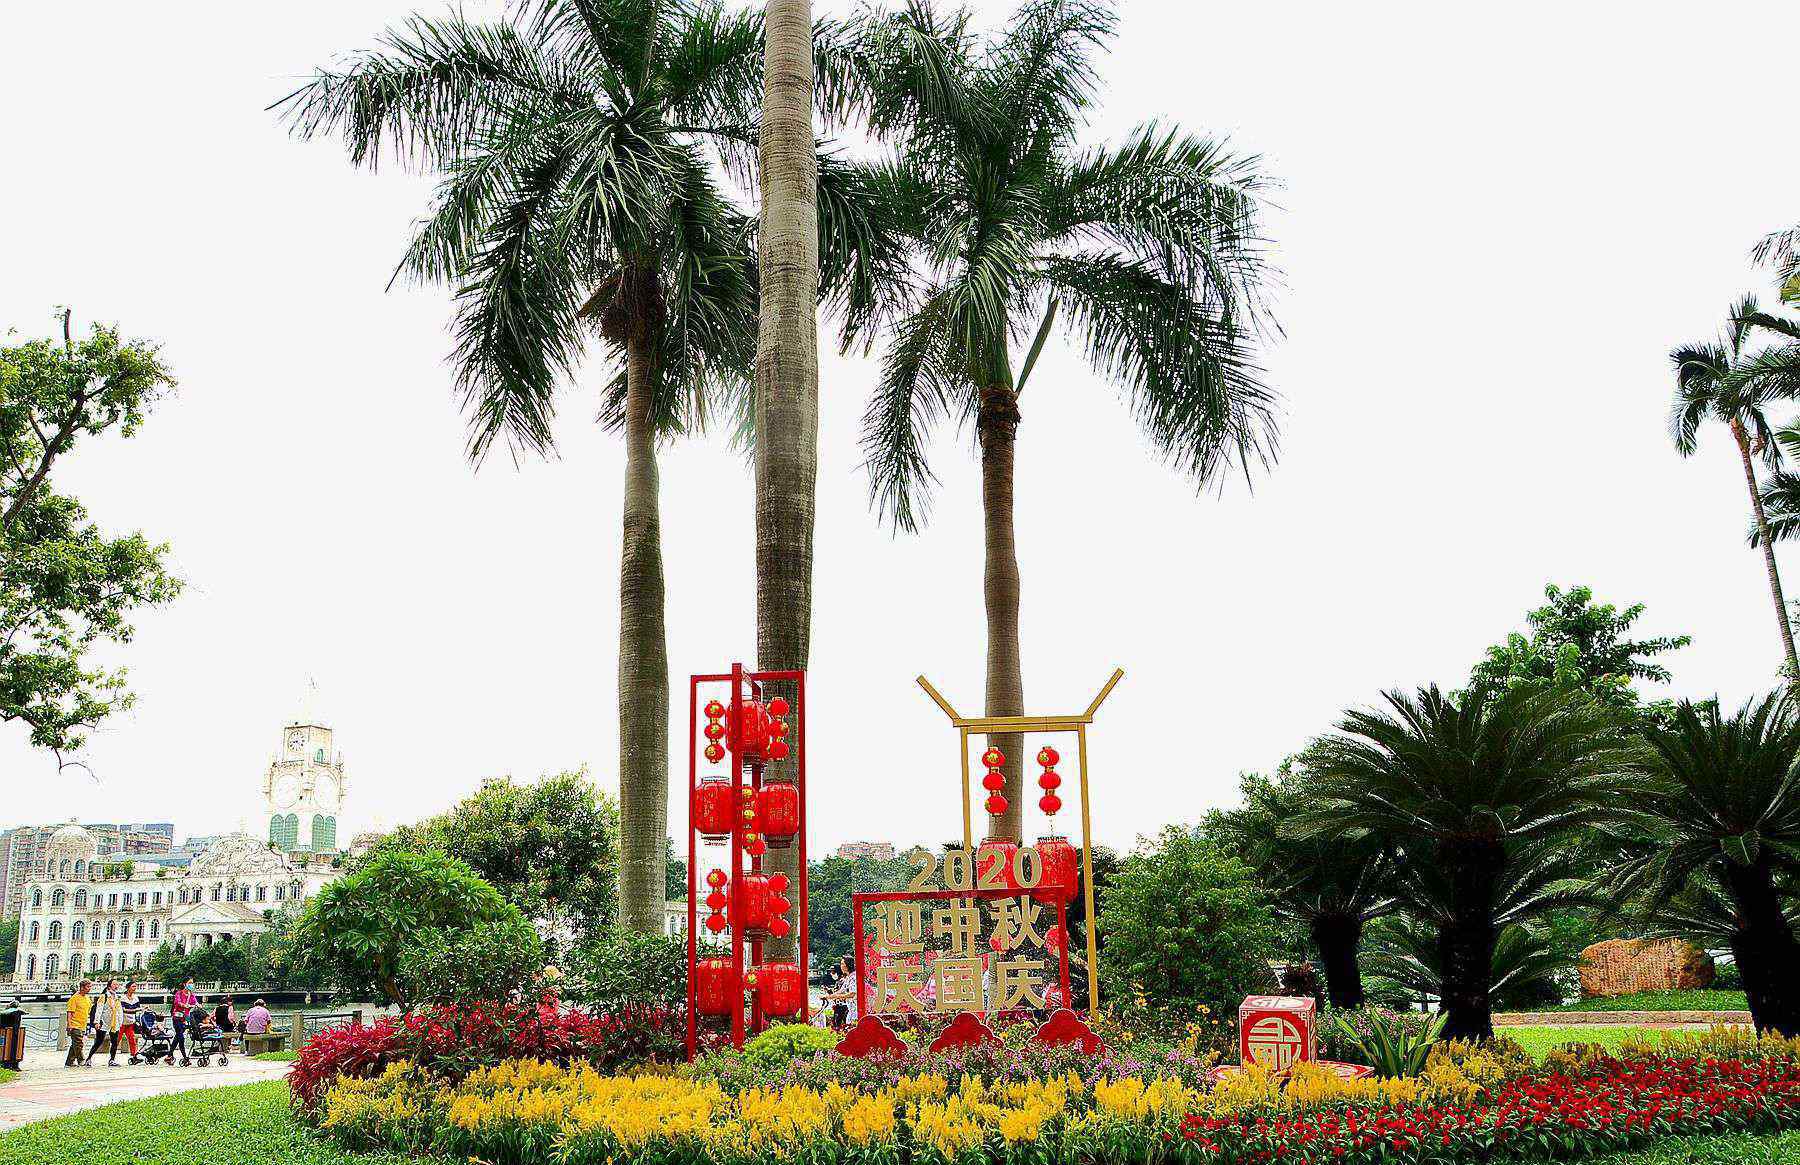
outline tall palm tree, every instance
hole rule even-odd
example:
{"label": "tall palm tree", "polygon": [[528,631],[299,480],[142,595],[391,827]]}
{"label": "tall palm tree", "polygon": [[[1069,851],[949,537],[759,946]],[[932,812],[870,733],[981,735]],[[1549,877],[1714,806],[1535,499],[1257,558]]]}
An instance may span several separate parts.
{"label": "tall palm tree", "polygon": [[[1002,32],[978,37],[965,10],[943,11],[930,0],[911,0],[893,14],[866,12],[858,18],[860,110],[888,153],[877,183],[912,254],[916,281],[890,325],[883,374],[864,417],[863,442],[873,504],[897,528],[913,531],[926,517],[929,429],[947,417],[972,423],[979,448],[985,545],[984,594],[987,628],[986,712],[1014,716],[1024,712],[1019,623],[1021,581],[1015,542],[1015,454],[1023,389],[1059,314],[1074,330],[1095,370],[1121,390],[1157,451],[1200,485],[1215,482],[1229,467],[1267,464],[1275,445],[1274,402],[1250,356],[1267,271],[1257,225],[1258,161],[1181,130],[1144,126],[1121,142],[1082,149],[1077,139],[1091,107],[1095,59],[1115,32],[1108,0],[1025,0]],[[1005,755],[1007,811],[991,823],[994,835],[1019,839],[1022,759],[1016,735],[992,738]]]}
{"label": "tall palm tree", "polygon": [[618,682],[621,924],[637,931],[661,930],[667,826],[668,683],[656,444],[701,419],[708,397],[742,394],[751,379],[757,306],[753,224],[719,189],[709,147],[750,121],[745,84],[756,75],[761,37],[755,21],[726,15],[717,3],[644,0],[539,0],[500,23],[414,17],[338,69],[322,70],[277,105],[301,138],[342,131],[352,162],[372,168],[384,158],[440,176],[432,211],[416,228],[398,273],[455,289],[458,387],[471,422],[470,457],[479,462],[500,441],[519,454],[549,454],[557,388],[577,370],[589,330],[597,332],[610,368],[599,393],[602,422],[623,433],[626,453],[622,532]]}
{"label": "tall palm tree", "polygon": [[1275,779],[1248,773],[1241,779],[1242,805],[1209,818],[1208,826],[1227,838],[1270,890],[1279,912],[1305,927],[1318,952],[1332,1006],[1355,1009],[1365,1002],[1359,952],[1368,924],[1393,912],[1398,904],[1391,887],[1394,874],[1393,853],[1384,839],[1370,835],[1354,839],[1295,834],[1286,826],[1318,796],[1315,783],[1306,769],[1285,764]]}
{"label": "tall palm tree", "polygon": [[1746,350],[1759,310],[1754,297],[1747,297],[1734,308],[1722,338],[1717,342],[1685,345],[1670,351],[1677,387],[1671,419],[1671,433],[1678,452],[1685,457],[1696,451],[1699,428],[1707,419],[1721,422],[1730,430],[1738,448],[1751,503],[1755,539],[1761,546],[1790,682],[1800,682],[1800,664],[1772,542],[1768,516],[1758,483],[1754,460],[1760,454],[1771,469],[1779,468],[1780,444],[1773,440],[1765,407],[1784,390],[1768,376],[1754,375],[1756,355]]}
{"label": "tall palm tree", "polygon": [[1759,241],[1751,255],[1755,262],[1768,264],[1774,268],[1778,281],[1780,297],[1783,302],[1800,302],[1800,224],[1769,234]]}
{"label": "tall palm tree", "polygon": [[1582,828],[1605,819],[1611,799],[1634,769],[1634,750],[1622,721],[1580,690],[1525,685],[1499,690],[1478,686],[1454,701],[1433,685],[1414,694],[1387,692],[1385,710],[1354,711],[1306,752],[1305,764],[1320,782],[1321,800],[1292,819],[1295,836],[1354,842],[1373,836],[1397,849],[1396,893],[1410,915],[1434,925],[1447,1037],[1489,1037],[1497,947],[1503,927],[1526,924],[1579,892],[1568,876],[1566,843]]}
{"label": "tall palm tree", "polygon": [[1620,897],[1640,899],[1654,917],[1677,920],[1672,928],[1687,933],[1726,933],[1742,976],[1756,1028],[1800,1034],[1800,946],[1792,916],[1791,882],[1800,874],[1800,709],[1790,694],[1776,693],[1745,703],[1735,715],[1723,715],[1716,700],[1699,705],[1683,701],[1666,724],[1648,723],[1641,730],[1650,747],[1650,781],[1627,800],[1619,834],[1624,853],[1617,872]]}

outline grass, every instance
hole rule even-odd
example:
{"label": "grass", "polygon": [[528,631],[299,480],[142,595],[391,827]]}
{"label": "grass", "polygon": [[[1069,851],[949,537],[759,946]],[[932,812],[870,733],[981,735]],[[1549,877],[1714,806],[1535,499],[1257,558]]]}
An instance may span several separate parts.
{"label": "grass", "polygon": [[1800,1161],[1800,1129],[1774,1134],[1734,1134],[1698,1137],[1673,1138],[1658,1146],[1633,1152],[1577,1159],[1588,1165],[1733,1165],[1794,1165]]}
{"label": "grass", "polygon": [[18,1072],[6,1069],[0,1069],[0,1084],[6,1083],[16,1078],[19,1074]]}
{"label": "grass", "polygon": [[272,1051],[254,1054],[248,1058],[258,1061],[292,1063],[297,1057],[297,1052],[289,1051]]}
{"label": "grass", "polygon": [[1536,1060],[1541,1061],[1551,1049],[1561,1044],[1573,1042],[1596,1043],[1615,1053],[1628,1037],[1654,1037],[1656,1029],[1630,1025],[1609,1026],[1589,1025],[1568,1025],[1564,1026],[1503,1026],[1495,1029],[1495,1035],[1517,1041]]}
{"label": "grass", "polygon": [[1673,1011],[1690,1010],[1708,1011],[1731,1010],[1748,1010],[1747,999],[1742,990],[1691,989],[1651,991],[1611,997],[1580,1000],[1572,1003],[1535,1009],[1550,1012]]}
{"label": "grass", "polygon": [[0,1160],[9,1165],[132,1165],[419,1165],[420,1159],[397,1154],[359,1154],[344,1151],[298,1125],[290,1115],[288,1087],[281,1081],[268,1081],[129,1101],[29,1125],[0,1136]]}

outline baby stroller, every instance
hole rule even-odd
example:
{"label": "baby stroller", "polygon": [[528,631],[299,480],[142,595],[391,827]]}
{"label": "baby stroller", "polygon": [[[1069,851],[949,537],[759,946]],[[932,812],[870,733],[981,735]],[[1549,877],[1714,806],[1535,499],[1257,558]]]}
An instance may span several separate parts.
{"label": "baby stroller", "polygon": [[190,1052],[199,1067],[205,1068],[215,1061],[220,1068],[229,1064],[227,1053],[231,1036],[209,1020],[205,1025],[198,1028],[190,1028],[188,1043]]}
{"label": "baby stroller", "polygon": [[172,1026],[166,1019],[146,1010],[140,1014],[138,1021],[138,1053],[130,1058],[130,1064],[151,1064],[160,1060],[165,1064],[173,1064],[174,1034]]}

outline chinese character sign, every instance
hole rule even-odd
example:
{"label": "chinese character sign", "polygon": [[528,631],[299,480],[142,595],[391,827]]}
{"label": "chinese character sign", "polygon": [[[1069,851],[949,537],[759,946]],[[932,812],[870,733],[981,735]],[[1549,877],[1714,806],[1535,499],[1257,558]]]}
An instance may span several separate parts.
{"label": "chinese character sign", "polygon": [[1315,1037],[1316,1003],[1311,997],[1248,996],[1240,1006],[1240,1053],[1243,1064],[1256,1063],[1275,1070],[1285,1069],[1298,1061],[1313,1061],[1317,1059]]}

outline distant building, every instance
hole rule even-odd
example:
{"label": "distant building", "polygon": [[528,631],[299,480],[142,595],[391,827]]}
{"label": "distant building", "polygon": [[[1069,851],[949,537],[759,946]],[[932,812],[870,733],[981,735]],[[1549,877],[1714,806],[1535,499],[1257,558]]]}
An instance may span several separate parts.
{"label": "distant building", "polygon": [[858,841],[841,844],[835,851],[835,856],[851,860],[861,860],[866,859],[883,861],[895,859],[896,855],[896,848],[892,843],[884,842]]}
{"label": "distant building", "polygon": [[[20,826],[0,834],[0,918],[16,917],[20,914],[24,888],[29,882],[41,880],[47,875],[46,860],[49,843],[61,825]],[[171,822],[153,823],[93,823],[82,826],[95,841],[97,857],[102,861],[135,858],[141,855],[165,855],[171,853],[174,826]]]}

